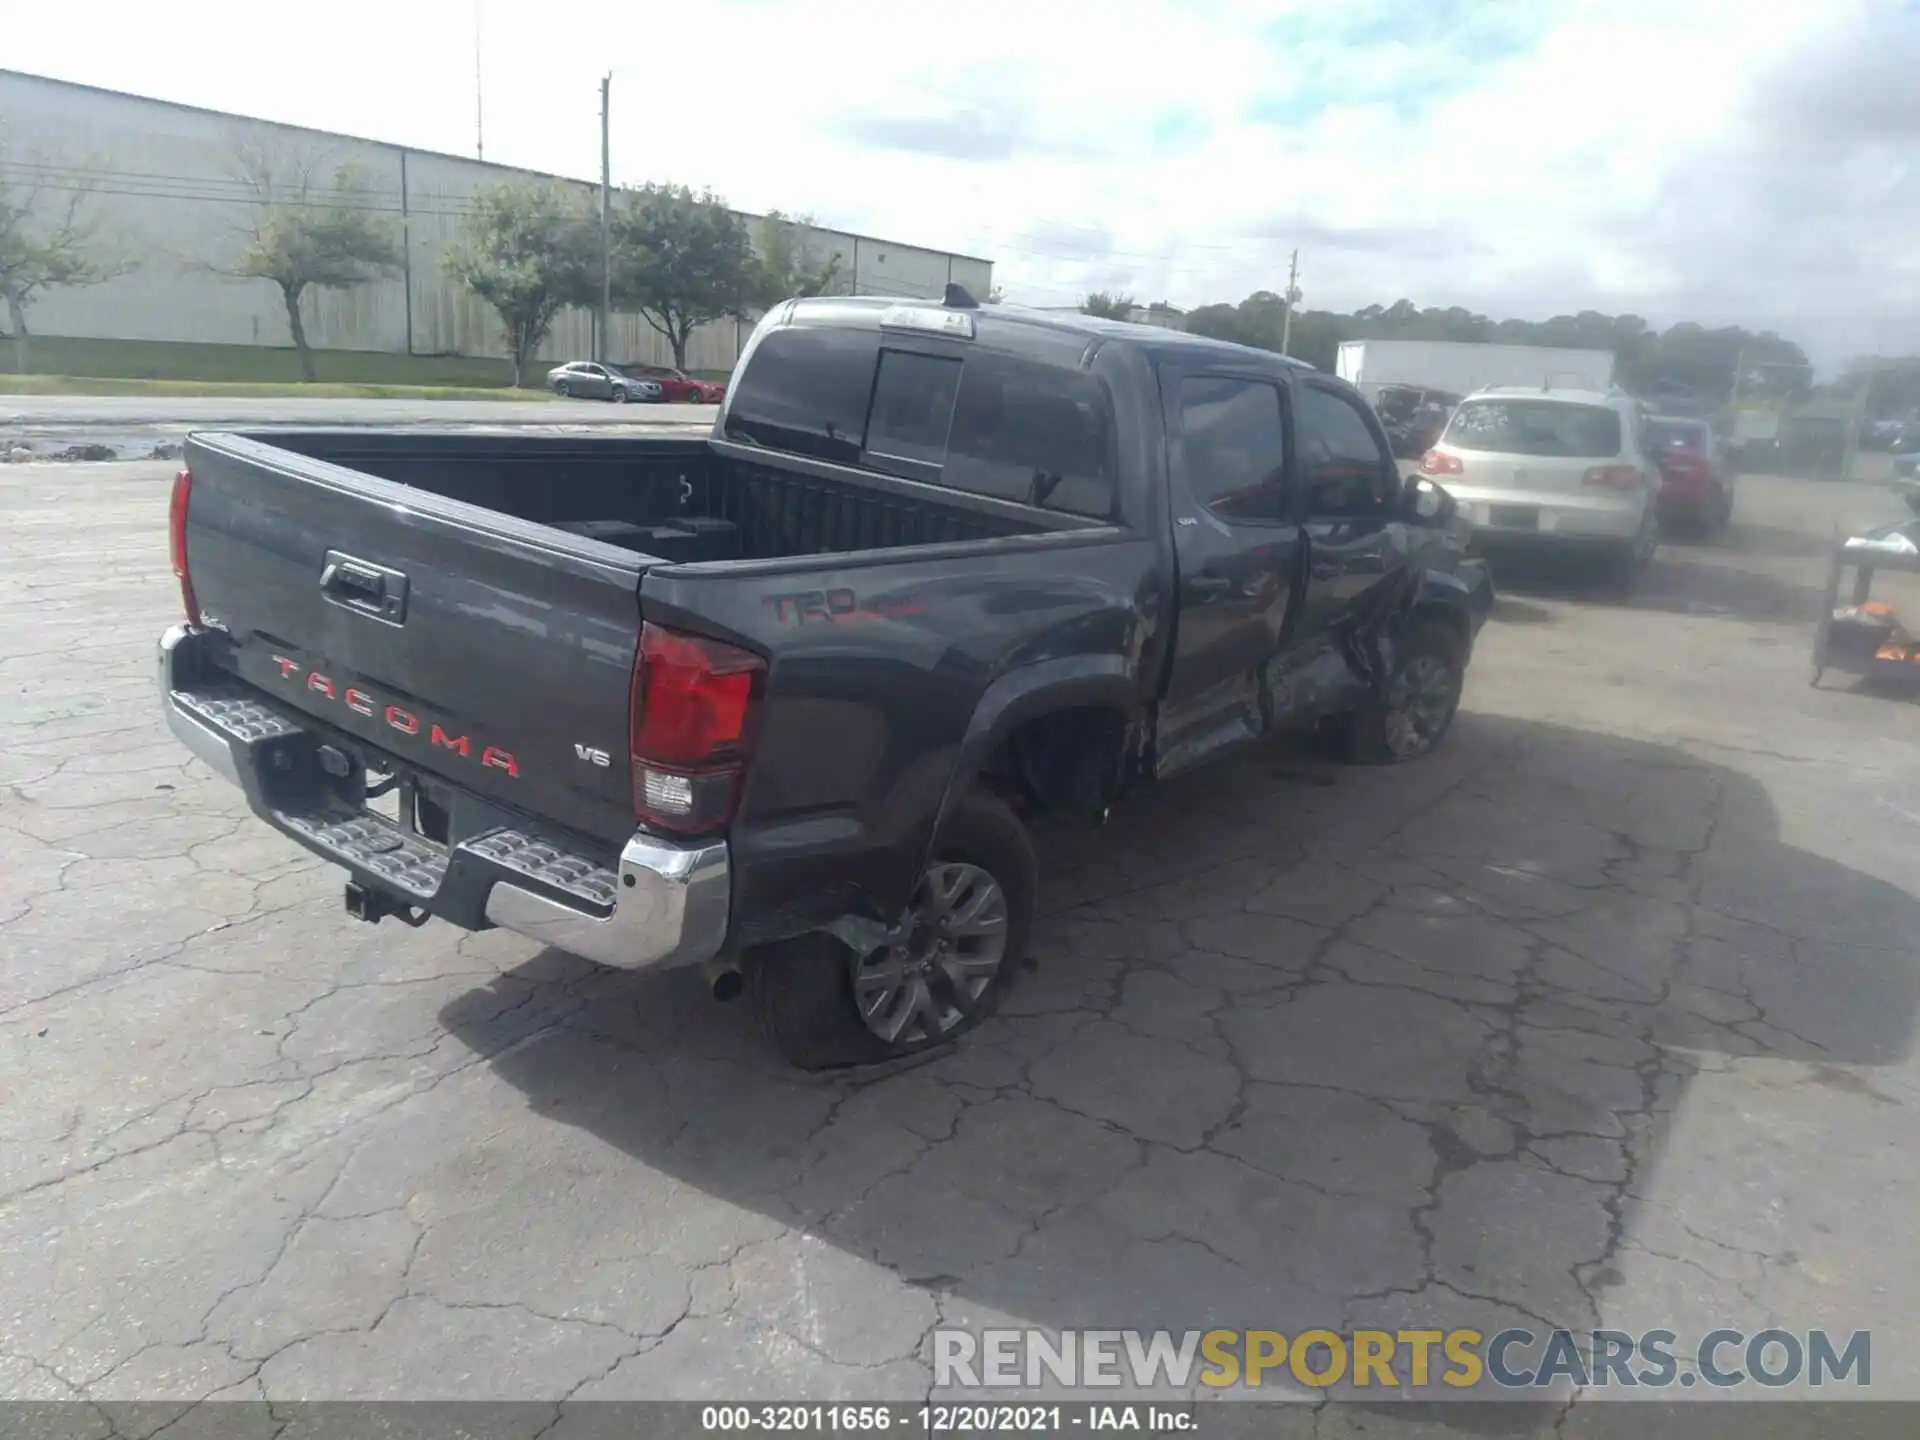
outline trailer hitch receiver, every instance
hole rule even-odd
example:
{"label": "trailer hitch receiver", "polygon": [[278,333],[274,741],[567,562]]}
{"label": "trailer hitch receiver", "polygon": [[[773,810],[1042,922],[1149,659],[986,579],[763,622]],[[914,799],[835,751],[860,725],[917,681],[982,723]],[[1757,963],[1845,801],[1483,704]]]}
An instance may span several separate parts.
{"label": "trailer hitch receiver", "polygon": [[345,885],[344,904],[348,914],[367,923],[377,923],[390,914],[412,928],[418,928],[424,925],[430,917],[426,911],[417,909],[380,891],[349,880]]}

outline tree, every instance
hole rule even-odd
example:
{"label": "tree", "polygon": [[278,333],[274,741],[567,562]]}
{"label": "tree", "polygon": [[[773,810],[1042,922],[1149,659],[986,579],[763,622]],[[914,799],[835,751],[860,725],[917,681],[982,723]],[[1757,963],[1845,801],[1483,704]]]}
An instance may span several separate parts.
{"label": "tree", "polygon": [[620,308],[637,311],[671,345],[675,367],[685,369],[687,341],[700,325],[746,312],[760,295],[767,276],[754,252],[745,222],[710,191],[697,194],[685,186],[650,184],[628,194],[612,219],[611,281],[614,303]]}
{"label": "tree", "polygon": [[524,384],[526,363],[537,353],[561,309],[597,298],[600,266],[597,226],[580,198],[554,185],[504,184],[474,193],[459,237],[448,249],[441,262],[448,275],[494,308],[506,333],[516,388]]}
{"label": "tree", "polygon": [[[1800,346],[1771,332],[1728,327],[1713,330],[1685,321],[1657,333],[1637,314],[1610,316],[1591,310],[1534,321],[1511,319],[1496,321],[1463,307],[1421,308],[1405,297],[1388,306],[1371,304],[1347,313],[1295,310],[1291,334],[1292,355],[1327,371],[1335,369],[1339,344],[1355,339],[1424,339],[1601,349],[1615,353],[1620,383],[1639,395],[1661,390],[1686,391],[1710,406],[1726,402],[1732,391],[1736,368],[1744,363],[1749,376],[1741,389],[1742,398],[1800,397],[1807,392],[1812,371]],[[1257,291],[1235,305],[1216,303],[1189,312],[1185,326],[1192,333],[1277,351],[1285,328],[1286,300],[1275,292]]]}
{"label": "tree", "polygon": [[1247,343],[1242,336],[1239,312],[1231,304],[1215,303],[1192,309],[1186,317],[1186,327],[1189,332],[1210,338],[1237,343]]}
{"label": "tree", "polygon": [[1129,321],[1137,305],[1131,296],[1100,291],[1088,294],[1080,308],[1084,314],[1121,321]]}
{"label": "tree", "polygon": [[811,215],[789,218],[778,211],[771,211],[761,220],[758,235],[758,275],[753,299],[762,310],[788,299],[831,293],[840,274],[841,257],[837,250],[829,252],[822,261],[810,242],[816,230]]}
{"label": "tree", "polygon": [[211,267],[231,277],[269,280],[279,289],[304,380],[315,380],[315,368],[300,309],[301,298],[309,288],[350,290],[398,270],[402,261],[393,223],[381,214],[359,171],[350,164],[331,165],[325,149],[282,150],[255,136],[234,140],[231,155],[233,177],[246,189],[248,217],[238,228],[241,248],[229,265]]}
{"label": "tree", "polygon": [[[46,290],[96,285],[129,271],[132,263],[115,256],[100,240],[98,217],[91,213],[92,186],[79,171],[66,179],[67,168],[37,161],[16,166],[8,165],[4,133],[0,133],[0,296],[4,296],[10,336],[13,343],[15,370],[25,373],[30,367],[30,337],[26,313]],[[30,178],[18,184],[9,180],[16,168]]]}

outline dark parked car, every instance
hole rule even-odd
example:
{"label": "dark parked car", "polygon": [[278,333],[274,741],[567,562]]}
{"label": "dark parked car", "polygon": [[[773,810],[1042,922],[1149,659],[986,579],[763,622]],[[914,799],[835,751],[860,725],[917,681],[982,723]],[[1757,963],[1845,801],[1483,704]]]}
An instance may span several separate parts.
{"label": "dark parked car", "polygon": [[1394,455],[1398,458],[1419,458],[1437,442],[1453,411],[1464,397],[1448,392],[1396,385],[1383,387],[1376,400],[1376,407]]}
{"label": "dark parked car", "polygon": [[1720,440],[1706,420],[1680,417],[1656,416],[1647,420],[1647,441],[1663,479],[1656,503],[1663,531],[1702,537],[1727,523],[1734,508],[1735,473],[1728,462]]}
{"label": "dark parked car", "polygon": [[1450,496],[1424,477],[1402,483],[1375,415],[1353,388],[1294,360],[1182,333],[978,305],[957,289],[944,305],[847,298],[788,301],[761,320],[710,437],[342,431],[191,435],[169,514],[185,619],[160,639],[159,684],[172,732],[243,791],[257,817],[347,871],[346,908],[359,919],[499,927],[623,969],[702,965],[718,996],[746,991],[769,1038],[794,1064],[818,1068],[897,1056],[945,1042],[988,1015],[1025,960],[1039,881],[1026,816],[1100,817],[1128,791],[1280,730],[1311,729],[1359,763],[1413,760],[1446,736],[1493,589],[1486,568],[1465,556]]}
{"label": "dark parked car", "polygon": [[724,384],[695,377],[672,367],[647,365],[630,367],[631,372],[655,380],[662,388],[662,399],[668,403],[719,404],[724,397],[725,389]]}
{"label": "dark parked car", "polygon": [[663,387],[657,380],[624,371],[619,367],[592,362],[568,362],[548,372],[547,384],[558,396],[613,400],[617,403],[659,401],[663,394]]}
{"label": "dark parked car", "polygon": [[1777,447],[1779,471],[1788,475],[1817,476],[1837,475],[1844,466],[1847,447],[1848,422],[1839,416],[1792,416],[1783,422]]}

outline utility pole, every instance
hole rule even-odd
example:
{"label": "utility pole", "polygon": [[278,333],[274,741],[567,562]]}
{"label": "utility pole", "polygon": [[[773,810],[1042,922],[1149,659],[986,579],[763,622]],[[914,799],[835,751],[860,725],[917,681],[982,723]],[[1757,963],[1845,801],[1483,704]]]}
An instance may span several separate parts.
{"label": "utility pole", "polygon": [[598,323],[599,351],[598,359],[603,363],[608,363],[610,348],[610,125],[610,71],[601,81],[601,180],[600,213],[601,285]]}
{"label": "utility pole", "polygon": [[482,0],[475,0],[474,11],[475,33],[476,119],[476,158],[484,161],[483,93],[481,33],[482,15]]}
{"label": "utility pole", "polygon": [[1286,306],[1283,319],[1283,328],[1281,353],[1284,357],[1290,354],[1290,338],[1295,306],[1300,294],[1297,286],[1298,270],[1298,250],[1294,249],[1291,255],[1289,277],[1286,295]]}
{"label": "utility pole", "polygon": [[1857,460],[1860,434],[1882,366],[1881,358],[1876,354],[1865,366],[1858,392],[1850,406],[1846,418],[1845,446],[1841,469],[1841,480],[1852,481]]}

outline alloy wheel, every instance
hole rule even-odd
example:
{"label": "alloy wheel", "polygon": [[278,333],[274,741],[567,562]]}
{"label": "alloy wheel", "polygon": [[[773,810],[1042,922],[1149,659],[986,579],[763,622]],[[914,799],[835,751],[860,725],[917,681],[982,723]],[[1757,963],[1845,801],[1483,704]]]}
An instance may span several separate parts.
{"label": "alloy wheel", "polygon": [[983,868],[967,862],[936,862],[921,878],[898,943],[855,958],[852,980],[856,1004],[867,1029],[890,1045],[934,1041],[954,1031],[971,1015],[998,973],[1008,944],[1009,914],[1006,896],[998,882]]}
{"label": "alloy wheel", "polygon": [[1442,656],[1429,652],[1416,654],[1396,671],[1389,682],[1384,730],[1387,747],[1398,758],[1412,758],[1430,749],[1444,732],[1457,702],[1458,684],[1452,668]]}

